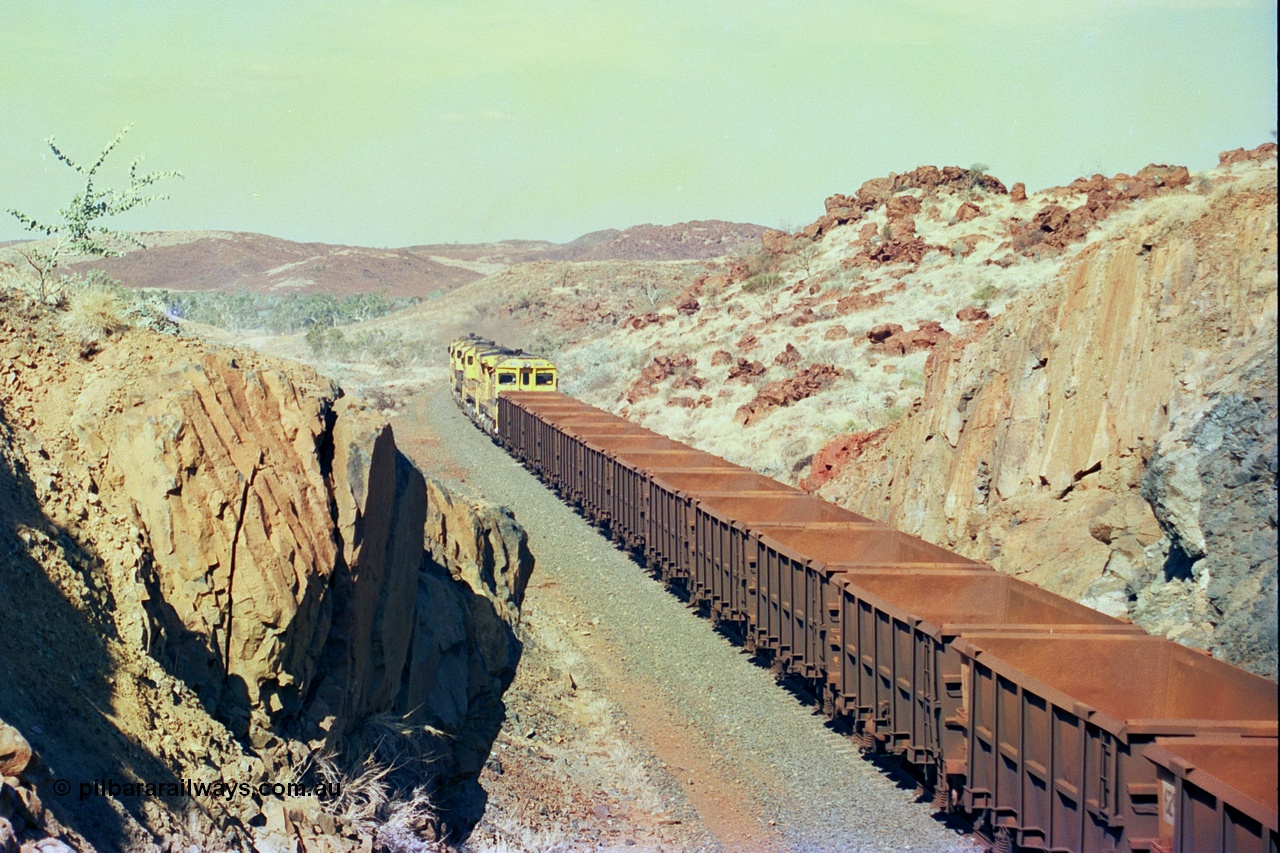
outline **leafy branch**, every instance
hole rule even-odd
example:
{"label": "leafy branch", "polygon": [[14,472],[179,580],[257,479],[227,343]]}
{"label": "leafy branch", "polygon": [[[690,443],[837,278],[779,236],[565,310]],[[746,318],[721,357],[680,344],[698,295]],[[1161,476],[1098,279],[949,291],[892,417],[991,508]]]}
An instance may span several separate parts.
{"label": "leafy branch", "polygon": [[154,193],[150,189],[166,178],[182,177],[179,171],[139,172],[143,158],[140,154],[130,164],[128,185],[121,189],[99,187],[97,183],[99,170],[133,125],[127,125],[107,144],[92,165],[86,166],[75,161],[58,146],[52,136],[45,140],[56,159],[84,178],[84,186],[59,213],[57,221],[42,221],[15,209],[7,210],[24,228],[52,239],[52,246],[29,246],[18,250],[35,272],[37,280],[37,296],[43,301],[56,301],[65,285],[56,275],[63,254],[108,257],[123,255],[122,244],[146,248],[144,243],[135,236],[105,227],[99,221],[169,197],[166,193]]}

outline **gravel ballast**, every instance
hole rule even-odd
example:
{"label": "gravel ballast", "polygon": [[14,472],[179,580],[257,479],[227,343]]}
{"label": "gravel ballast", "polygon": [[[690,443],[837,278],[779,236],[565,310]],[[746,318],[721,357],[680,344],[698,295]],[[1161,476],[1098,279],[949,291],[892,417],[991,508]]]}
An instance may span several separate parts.
{"label": "gravel ballast", "polygon": [[[535,581],[554,583],[592,627],[590,648],[607,654],[609,659],[596,662],[622,695],[613,696],[629,716],[657,708],[673,714],[669,720],[637,721],[634,728],[642,738],[663,740],[663,726],[711,756],[718,784],[759,808],[758,824],[792,850],[880,850],[957,851],[978,849],[971,839],[940,821],[907,783],[862,757],[850,737],[830,727],[819,713],[774,681],[771,675],[613,545],[469,422],[443,390],[428,395],[417,410],[440,440],[442,450],[467,471],[465,486],[484,499],[509,506],[526,530],[536,560]],[[714,814],[703,819],[729,849],[748,849],[717,832]]]}

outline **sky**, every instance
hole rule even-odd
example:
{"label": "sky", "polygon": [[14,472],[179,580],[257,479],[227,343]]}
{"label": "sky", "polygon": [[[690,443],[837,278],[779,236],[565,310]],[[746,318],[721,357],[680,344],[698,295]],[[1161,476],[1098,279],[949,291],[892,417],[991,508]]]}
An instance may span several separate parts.
{"label": "sky", "polygon": [[[297,240],[386,247],[515,238],[566,241],[598,229],[712,218],[798,228],[822,215],[825,196],[853,192],[864,180],[924,165],[985,165],[1008,185],[1021,180],[1032,190],[1068,182],[1081,174],[1133,172],[1152,161],[1208,169],[1222,150],[1272,141],[1276,125],[1277,4],[1223,0],[1075,0],[1068,2],[745,0],[419,0],[415,2],[5,0],[0,5],[0,207],[48,219],[83,185],[48,152],[50,135],[73,158],[90,162],[123,126],[133,127],[103,168],[99,185],[123,186],[131,158],[145,154],[144,169],[182,171],[163,186],[171,198],[123,215],[110,224],[123,229],[215,229],[260,232]],[[0,213],[0,241],[25,236],[16,218]]]}

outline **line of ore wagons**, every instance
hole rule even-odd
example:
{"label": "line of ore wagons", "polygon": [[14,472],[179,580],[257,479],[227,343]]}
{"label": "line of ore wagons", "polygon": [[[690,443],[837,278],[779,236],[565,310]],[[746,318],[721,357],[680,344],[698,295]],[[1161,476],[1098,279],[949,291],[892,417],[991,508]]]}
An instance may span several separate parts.
{"label": "line of ore wagons", "polygon": [[805,680],[829,716],[846,719],[868,749],[900,756],[933,791],[936,807],[965,812],[998,848],[1061,851],[1277,851],[1277,685],[975,562],[558,393],[508,393],[500,398],[498,439],[513,455],[622,545],[642,554],[662,580],[684,586],[690,599],[782,674]]}

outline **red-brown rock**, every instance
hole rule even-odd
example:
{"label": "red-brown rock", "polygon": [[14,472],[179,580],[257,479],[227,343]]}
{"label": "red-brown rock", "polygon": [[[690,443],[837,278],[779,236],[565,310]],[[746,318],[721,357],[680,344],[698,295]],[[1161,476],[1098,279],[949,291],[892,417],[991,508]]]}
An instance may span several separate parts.
{"label": "red-brown rock", "polygon": [[800,353],[792,344],[788,343],[785,349],[776,356],[773,361],[774,365],[786,366],[798,363],[802,357]]}
{"label": "red-brown rock", "polygon": [[864,182],[856,193],[856,202],[865,210],[873,208],[890,198],[893,194],[894,182],[893,178],[875,178]]}
{"label": "red-brown rock", "polygon": [[827,329],[824,335],[824,340],[832,341],[845,339],[850,336],[849,330],[845,326],[837,324]]}
{"label": "red-brown rock", "polygon": [[642,370],[640,375],[627,391],[626,398],[631,404],[657,393],[656,385],[679,372],[684,377],[691,377],[694,361],[687,354],[678,354],[674,356],[657,356]]}
{"label": "red-brown rock", "polygon": [[792,327],[800,326],[815,322],[820,318],[818,316],[811,307],[806,306],[790,318],[789,323]]}
{"label": "red-brown rock", "polygon": [[725,350],[718,350],[711,356],[711,367],[720,366],[730,364],[733,359],[732,354]]}
{"label": "red-brown rock", "polygon": [[1189,170],[1184,166],[1174,166],[1162,164],[1149,164],[1137,173],[1135,177],[1149,179],[1158,187],[1174,189],[1189,185],[1190,181]]}
{"label": "red-brown rock", "polygon": [[1250,161],[1262,161],[1268,159],[1275,159],[1277,155],[1277,144],[1273,142],[1267,142],[1251,150],[1240,148],[1220,153],[1219,158],[1219,165],[1230,165]]}
{"label": "red-brown rock", "polygon": [[976,205],[968,201],[966,201],[959,206],[956,212],[955,217],[956,222],[967,222],[984,215],[984,211]]}
{"label": "red-brown rock", "polygon": [[889,220],[889,236],[890,242],[904,243],[911,240],[916,232],[915,222],[913,218],[907,217],[905,218]]}
{"label": "red-brown rock", "polygon": [[1067,223],[1069,216],[1068,211],[1060,205],[1050,204],[1036,213],[1031,222],[1031,226],[1037,230],[1048,233],[1052,233],[1061,230]]}
{"label": "red-brown rock", "polygon": [[898,324],[885,323],[874,327],[867,332],[867,338],[874,344],[881,343],[893,336],[903,333],[903,327]]}
{"label": "red-brown rock", "polygon": [[761,237],[762,248],[771,255],[781,255],[788,251],[793,241],[793,236],[784,231],[780,230],[771,229],[764,232]]}
{"label": "red-brown rock", "polygon": [[730,367],[725,381],[741,378],[745,380],[754,377],[763,375],[765,371],[765,366],[759,361],[749,361],[743,358],[739,358],[734,366]]}
{"label": "red-brown rock", "polygon": [[678,313],[688,316],[693,314],[700,310],[700,304],[698,300],[691,295],[683,298],[676,304],[676,309]]}
{"label": "red-brown rock", "polygon": [[843,374],[842,370],[832,365],[824,364],[815,364],[798,371],[794,377],[767,384],[761,389],[754,400],[740,407],[735,414],[735,420],[746,426],[758,421],[775,408],[784,407],[812,396]]}
{"label": "red-brown rock", "polygon": [[981,308],[971,306],[960,309],[956,314],[957,319],[966,322],[976,322],[989,319],[990,315],[987,311]]}
{"label": "red-brown rock", "polygon": [[1022,202],[1027,200],[1025,183],[1021,182],[1016,182],[1012,187],[1009,194],[1011,202]]}
{"label": "red-brown rock", "polygon": [[748,333],[743,335],[735,345],[735,349],[746,352],[759,346],[758,340],[756,334]]}
{"label": "red-brown rock", "polygon": [[921,202],[916,196],[898,195],[891,197],[885,201],[885,210],[887,216],[890,220],[913,216],[921,211]]}
{"label": "red-brown rock", "polygon": [[924,321],[917,330],[905,331],[898,324],[883,324],[870,330],[867,335],[873,349],[891,356],[899,356],[923,349],[930,349],[951,336],[937,321]]}
{"label": "red-brown rock", "polygon": [[661,323],[662,319],[658,313],[652,312],[639,316],[633,316],[624,322],[624,326],[637,330],[641,330],[651,325]]}
{"label": "red-brown rock", "polygon": [[[919,236],[903,240],[889,240],[862,252],[855,256],[855,261],[861,265],[872,266],[894,263],[905,263],[916,266],[930,250],[938,248],[925,243]],[[902,221],[894,221],[895,226]]]}
{"label": "red-brown rock", "polygon": [[846,314],[868,309],[882,304],[885,300],[885,292],[868,293],[859,291],[841,298],[837,302],[837,311],[841,314]]}
{"label": "red-brown rock", "polygon": [[837,437],[826,444],[815,454],[810,467],[810,474],[799,483],[800,488],[809,492],[814,492],[840,471],[848,461],[861,455],[870,444],[885,434],[886,429],[882,429],[842,435]]}

